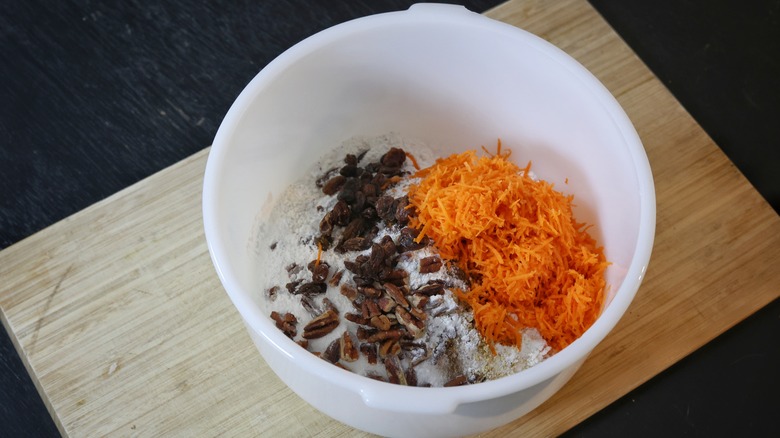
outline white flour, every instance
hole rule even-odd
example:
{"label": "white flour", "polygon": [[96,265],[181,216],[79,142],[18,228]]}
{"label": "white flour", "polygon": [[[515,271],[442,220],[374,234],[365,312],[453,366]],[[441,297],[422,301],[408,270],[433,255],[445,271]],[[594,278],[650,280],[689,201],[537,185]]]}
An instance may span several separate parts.
{"label": "white flour", "polygon": [[[414,155],[421,167],[427,167],[435,161],[433,154],[425,145],[390,134],[374,138],[352,138],[326,155],[299,180],[290,186],[277,202],[268,222],[261,224],[258,233],[258,271],[263,275],[261,292],[264,296],[264,313],[269,314],[273,311],[294,314],[298,321],[298,340],[303,327],[312,317],[301,303],[300,296],[286,291],[285,284],[304,279],[309,273],[305,265],[317,258],[317,247],[313,240],[318,236],[320,222],[326,212],[332,209],[337,200],[335,195],[325,195],[316,185],[316,180],[333,168],[342,167],[345,154],[358,155],[367,150],[360,164],[376,161],[394,145]],[[423,335],[416,341],[426,343],[428,358],[411,354],[404,359],[405,366],[419,361],[415,367],[419,383],[440,386],[459,374],[467,375],[471,381],[494,379],[514,373],[539,363],[546,357],[550,349],[535,329],[524,329],[522,350],[509,346],[496,345],[497,355],[493,355],[474,327],[472,313],[457,303],[451,291],[447,289],[443,295],[433,295],[428,303],[429,312]],[[409,272],[409,289],[416,289],[431,280],[444,280],[455,287],[463,289],[468,287],[444,268],[435,273],[419,274],[419,259],[437,254],[432,246],[421,250],[402,254],[396,267]],[[330,249],[322,253],[322,261],[330,266],[331,272],[344,271],[342,282],[350,280],[352,275],[344,266],[344,260],[354,260],[358,254],[369,254],[370,250],[340,254]],[[321,352],[347,329],[354,335],[357,325],[342,318],[339,326],[325,337],[310,340],[308,350]],[[339,292],[339,287],[328,285],[327,291],[315,300],[315,305],[322,306],[323,297],[327,297],[342,314],[355,311],[351,301]],[[357,361],[343,364],[352,371],[362,374],[371,373],[386,376],[383,364],[370,365],[362,353]],[[399,235],[399,226],[386,227],[381,221],[375,243],[388,234],[396,242]],[[408,177],[385,192],[395,197],[403,196],[413,180]],[[406,160],[405,170],[414,173],[410,160]],[[275,293],[268,293],[273,288],[277,288]]]}

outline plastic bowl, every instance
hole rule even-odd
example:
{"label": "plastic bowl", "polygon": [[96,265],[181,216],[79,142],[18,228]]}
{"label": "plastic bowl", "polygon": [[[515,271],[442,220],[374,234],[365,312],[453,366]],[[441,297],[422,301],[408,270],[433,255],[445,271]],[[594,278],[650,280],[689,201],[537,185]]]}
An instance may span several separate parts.
{"label": "plastic bowl", "polygon": [[[296,394],[324,413],[357,429],[388,436],[451,436],[475,433],[505,424],[531,411],[563,386],[626,311],[640,284],[650,258],[655,226],[655,197],[652,177],[646,154],[633,126],[615,99],[586,69],[556,47],[527,32],[454,6],[421,4],[404,11],[368,16],[329,28],[293,46],[263,69],[246,87],[229,110],[218,131],[206,167],[203,198],[205,233],[213,262],[224,287],[245,322],[250,335],[266,362]],[[375,136],[392,132],[423,141],[444,155],[495,144],[499,137],[522,167],[531,159],[535,173],[575,197],[577,219],[594,225],[591,231],[612,264],[607,270],[608,296],[602,315],[584,335],[562,351],[538,365],[505,378],[467,386],[447,388],[404,387],[376,381],[337,368],[306,351],[282,334],[260,307],[262,268],[254,263],[252,249],[254,223],[262,218],[283,190],[329,149],[356,135]]]}

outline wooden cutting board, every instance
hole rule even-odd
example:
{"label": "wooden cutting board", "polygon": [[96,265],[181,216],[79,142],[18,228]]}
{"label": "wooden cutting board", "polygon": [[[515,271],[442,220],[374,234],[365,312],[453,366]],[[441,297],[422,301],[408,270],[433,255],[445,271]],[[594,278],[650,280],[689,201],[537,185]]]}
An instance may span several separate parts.
{"label": "wooden cutting board", "polygon": [[[175,436],[366,436],[317,412],[285,387],[269,369],[252,344],[237,313],[223,291],[208,257],[201,221],[200,198],[207,149],[0,252],[0,307],[3,321],[61,432],[74,436]],[[595,351],[567,386],[533,413],[484,436],[558,435],[643,383],[780,295],[780,219],[690,116],[594,10],[583,0],[551,2],[514,0],[489,11],[487,15],[531,31],[557,45],[589,68],[616,96],[633,121],[647,149],[656,182],[658,209],[656,245],[646,279],[624,319]]]}

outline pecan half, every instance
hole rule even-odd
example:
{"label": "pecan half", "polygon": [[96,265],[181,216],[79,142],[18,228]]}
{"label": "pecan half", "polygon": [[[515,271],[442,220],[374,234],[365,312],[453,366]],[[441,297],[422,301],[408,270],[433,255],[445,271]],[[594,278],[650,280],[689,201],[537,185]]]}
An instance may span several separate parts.
{"label": "pecan half", "polygon": [[339,324],[339,316],[331,309],[329,309],[320,315],[312,320],[304,327],[303,338],[308,339],[314,339],[322,337],[333,331]]}

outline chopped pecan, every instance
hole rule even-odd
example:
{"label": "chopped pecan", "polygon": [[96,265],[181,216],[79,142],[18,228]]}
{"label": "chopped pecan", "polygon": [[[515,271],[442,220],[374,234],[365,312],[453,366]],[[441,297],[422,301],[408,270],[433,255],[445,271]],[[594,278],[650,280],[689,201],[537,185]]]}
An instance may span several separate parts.
{"label": "chopped pecan", "polygon": [[353,362],[357,360],[359,356],[358,350],[355,346],[351,336],[348,331],[344,331],[340,339],[340,356],[342,360],[349,362]]}
{"label": "chopped pecan", "polygon": [[387,316],[388,315],[379,315],[371,317],[370,321],[371,325],[382,331],[390,330],[391,326],[391,323]]}
{"label": "chopped pecan", "polygon": [[315,304],[312,298],[307,295],[302,295],[300,301],[303,307],[314,317],[319,316],[322,312]]}
{"label": "chopped pecan", "polygon": [[370,340],[377,332],[376,330],[362,327],[358,327],[356,331],[356,335],[359,340],[364,341],[373,342],[375,342]]}
{"label": "chopped pecan", "polygon": [[379,356],[381,358],[385,358],[391,356],[397,356],[401,351],[401,349],[399,341],[394,339],[387,339],[381,343],[378,350]]}
{"label": "chopped pecan", "polygon": [[334,364],[338,362],[340,357],[340,337],[331,342],[325,350],[325,351],[321,353],[320,357],[325,360],[329,362]]}
{"label": "chopped pecan", "polygon": [[334,274],[328,282],[331,286],[337,286],[340,282],[342,278],[344,271],[342,270],[338,270],[338,271],[334,273]]}
{"label": "chopped pecan", "polygon": [[404,295],[404,292],[399,287],[392,283],[385,283],[383,286],[388,295],[401,306],[405,308],[409,308],[409,304]]}
{"label": "chopped pecan", "polygon": [[325,310],[331,310],[337,314],[338,316],[339,312],[338,310],[335,306],[327,297],[323,297],[323,306]]}
{"label": "chopped pecan", "polygon": [[370,325],[370,321],[368,319],[364,318],[360,315],[353,313],[344,313],[344,318],[356,324],[362,325],[366,325],[366,326]]}
{"label": "chopped pecan", "polygon": [[397,319],[407,330],[414,338],[421,337],[424,326],[422,322],[413,316],[405,309],[399,306],[395,310],[395,314]]}
{"label": "chopped pecan", "polygon": [[333,331],[339,324],[339,316],[331,309],[329,309],[308,323],[304,328],[304,332],[302,336],[306,339],[314,339],[322,337]]}
{"label": "chopped pecan", "polygon": [[384,295],[378,299],[377,303],[381,311],[385,313],[389,313],[394,309],[396,305],[396,301],[388,296]]}
{"label": "chopped pecan", "polygon": [[266,296],[269,301],[274,301],[276,298],[277,294],[279,290],[279,286],[276,286],[276,285],[266,290]]}
{"label": "chopped pecan", "polygon": [[416,372],[414,368],[410,366],[406,369],[405,373],[406,383],[409,386],[417,386],[418,383],[417,378]]}
{"label": "chopped pecan", "polygon": [[372,372],[366,373],[366,377],[379,381],[386,382],[386,380],[384,377]]}
{"label": "chopped pecan", "polygon": [[425,321],[427,318],[427,314],[422,310],[416,307],[413,307],[409,308],[409,313],[410,313],[420,321]]}
{"label": "chopped pecan", "polygon": [[400,361],[397,356],[390,356],[385,358],[384,363],[388,376],[388,382],[403,385],[407,385],[406,377],[401,365]]}
{"label": "chopped pecan", "polygon": [[275,322],[276,327],[280,329],[283,333],[292,339],[296,336],[297,332],[295,325],[297,323],[297,319],[295,317],[292,313],[287,313],[283,315],[273,310],[270,316]]}
{"label": "chopped pecan", "polygon": [[445,287],[443,283],[434,281],[431,281],[424,285],[419,288],[414,290],[413,293],[417,294],[428,295],[428,296],[442,294]]}
{"label": "chopped pecan", "polygon": [[362,286],[358,287],[358,292],[359,292],[363,295],[369,298],[377,298],[381,296],[381,290],[371,286]]}
{"label": "chopped pecan", "polygon": [[367,300],[363,302],[366,304],[369,312],[369,317],[373,318],[382,314],[381,310],[378,305],[376,301],[372,300]]}
{"label": "chopped pecan", "polygon": [[358,296],[358,291],[352,286],[346,283],[345,283],[340,286],[340,293],[352,301],[354,301]]}
{"label": "chopped pecan", "polygon": [[361,353],[365,355],[369,364],[374,365],[377,363],[377,349],[376,344],[372,343],[362,343],[359,348]]}
{"label": "chopped pecan", "polygon": [[391,329],[393,330],[377,331],[372,332],[366,334],[365,341],[370,342],[377,342],[384,341],[388,339],[400,339],[407,333],[403,330],[399,329]]}
{"label": "chopped pecan", "polygon": [[444,384],[443,386],[445,387],[460,386],[465,384],[468,383],[468,378],[464,375],[458,375]]}

